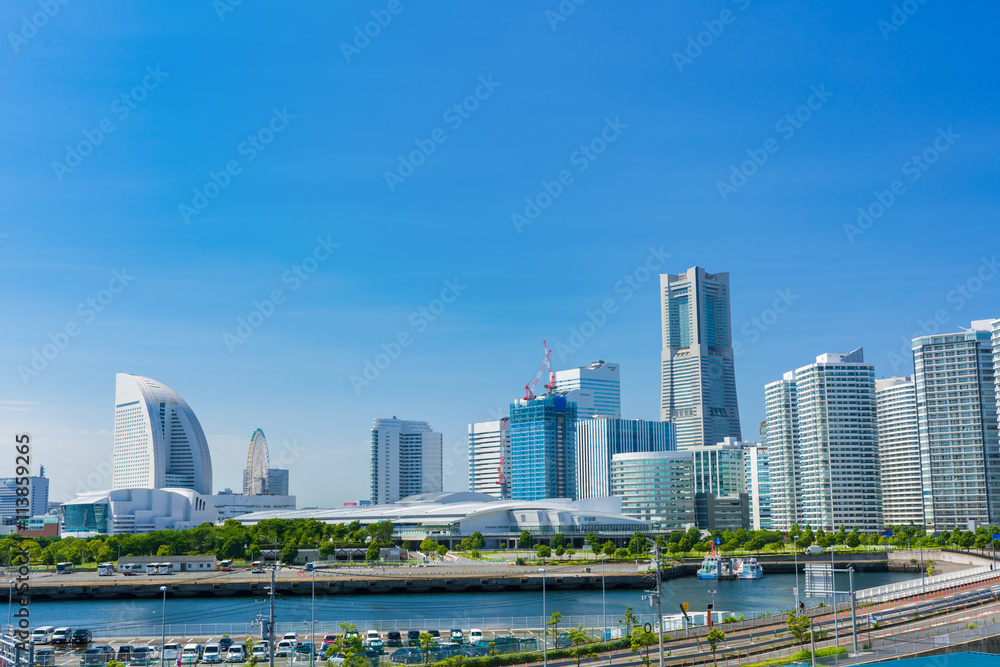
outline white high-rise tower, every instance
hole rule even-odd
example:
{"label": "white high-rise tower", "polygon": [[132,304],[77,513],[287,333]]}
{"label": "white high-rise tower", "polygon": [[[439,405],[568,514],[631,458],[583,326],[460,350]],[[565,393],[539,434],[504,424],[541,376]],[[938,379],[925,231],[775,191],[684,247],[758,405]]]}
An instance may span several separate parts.
{"label": "white high-rise tower", "polygon": [[427,422],[375,418],[371,432],[371,503],[376,504],[388,504],[411,495],[442,490],[443,460],[442,434],[432,430]]}
{"label": "white high-rise tower", "polygon": [[883,522],[888,526],[907,525],[924,526],[923,505],[917,411],[916,391],[912,377],[894,377],[876,381],[877,432],[881,478]]}

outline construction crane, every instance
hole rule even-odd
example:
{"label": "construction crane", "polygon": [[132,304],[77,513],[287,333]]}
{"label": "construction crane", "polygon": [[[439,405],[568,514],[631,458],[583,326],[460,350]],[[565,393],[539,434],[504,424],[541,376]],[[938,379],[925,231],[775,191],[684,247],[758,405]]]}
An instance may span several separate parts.
{"label": "construction crane", "polygon": [[555,376],[550,363],[550,357],[551,351],[547,346],[547,342],[543,339],[544,359],[535,377],[530,383],[525,386],[525,395],[524,400],[531,400],[535,397],[534,390],[537,386],[541,378],[544,371],[548,370],[549,380],[548,384],[543,387],[550,392],[555,389]]}

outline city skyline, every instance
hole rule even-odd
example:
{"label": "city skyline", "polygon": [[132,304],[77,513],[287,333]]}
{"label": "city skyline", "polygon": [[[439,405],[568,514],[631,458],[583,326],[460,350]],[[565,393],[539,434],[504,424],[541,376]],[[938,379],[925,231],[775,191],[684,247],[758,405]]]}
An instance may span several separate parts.
{"label": "city skyline", "polygon": [[891,31],[891,3],[840,7],[801,2],[724,4],[735,20],[714,36],[721,8],[641,2],[622,8],[585,3],[563,21],[550,19],[557,5],[459,6],[445,14],[411,3],[363,47],[353,41],[384,5],[346,6],[307,2],[276,12],[245,2],[219,17],[211,5],[63,7],[29,38],[20,33],[39,5],[21,0],[0,6],[0,25],[18,38],[0,54],[5,95],[0,157],[5,211],[0,227],[0,421],[8,433],[32,433],[33,460],[46,466],[54,501],[111,487],[113,374],[136,373],[177,389],[197,414],[212,451],[214,488],[241,488],[248,434],[258,427],[269,435],[272,466],[289,470],[300,506],[334,505],[367,497],[370,419],[387,415],[428,422],[443,436],[443,488],[466,489],[468,424],[500,419],[542,362],[541,341],[547,339],[556,370],[577,368],[602,358],[620,365],[622,419],[660,419],[662,320],[657,276],[695,267],[728,273],[736,392],[742,435],[752,441],[765,414],[762,387],[823,351],[864,349],[877,378],[913,375],[911,338],[951,331],[1000,313],[995,236],[998,127],[991,81],[997,6],[961,13],[929,2]]}

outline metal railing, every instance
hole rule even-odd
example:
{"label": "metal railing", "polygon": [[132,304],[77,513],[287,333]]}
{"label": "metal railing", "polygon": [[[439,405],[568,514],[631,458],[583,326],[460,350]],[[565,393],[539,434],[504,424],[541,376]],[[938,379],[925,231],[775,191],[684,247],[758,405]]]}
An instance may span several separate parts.
{"label": "metal railing", "polygon": [[911,579],[905,581],[857,591],[856,595],[859,603],[869,603],[885,601],[898,597],[919,592],[931,592],[946,588],[983,581],[1000,575],[989,566],[980,567],[928,577]]}

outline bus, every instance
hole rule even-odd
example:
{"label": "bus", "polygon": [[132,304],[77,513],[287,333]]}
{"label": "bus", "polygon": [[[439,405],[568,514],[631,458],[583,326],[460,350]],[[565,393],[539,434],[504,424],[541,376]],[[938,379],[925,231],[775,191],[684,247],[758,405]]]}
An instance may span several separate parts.
{"label": "bus", "polygon": [[219,563],[219,570],[227,572],[231,570],[231,560],[224,560]]}
{"label": "bus", "polygon": [[110,562],[106,562],[104,563],[100,563],[97,570],[98,576],[114,576],[114,564]]}
{"label": "bus", "polygon": [[157,570],[157,574],[162,575],[173,575],[173,568],[171,563],[156,563]]}
{"label": "bus", "polygon": [[71,574],[73,571],[73,564],[70,562],[62,562],[56,564],[56,574]]}
{"label": "bus", "polygon": [[263,573],[263,565],[261,561],[254,561],[251,565],[251,573]]}
{"label": "bus", "polygon": [[158,564],[154,563],[150,563],[145,566],[145,571],[147,576],[152,576],[157,574]]}
{"label": "bus", "polygon": [[140,574],[142,568],[139,564],[129,563],[121,565],[121,571],[124,576],[134,576]]}

